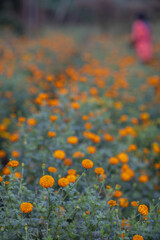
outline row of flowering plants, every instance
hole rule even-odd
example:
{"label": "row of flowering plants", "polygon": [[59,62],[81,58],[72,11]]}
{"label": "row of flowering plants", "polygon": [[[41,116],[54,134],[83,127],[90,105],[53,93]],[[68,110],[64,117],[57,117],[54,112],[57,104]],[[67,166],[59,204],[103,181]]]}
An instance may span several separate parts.
{"label": "row of flowering plants", "polygon": [[[104,187],[104,180],[94,185],[88,182],[88,175],[94,165],[92,160],[85,159],[81,162],[83,169],[81,175],[77,177],[75,171],[71,168],[66,177],[60,177],[57,183],[52,175],[44,175],[40,178],[35,190],[28,189],[23,179],[23,171],[25,167],[23,162],[21,167],[22,176],[18,175],[15,169],[17,165],[14,160],[9,163],[11,174],[7,182],[1,176],[1,223],[1,239],[78,239],[128,239],[138,240],[147,239],[159,239],[159,227],[160,215],[158,210],[160,206],[159,202],[152,201],[149,206],[137,201],[128,202],[127,198],[118,198],[118,200],[114,200],[114,193],[119,191],[119,184],[113,188],[108,186]],[[124,208],[130,207],[127,219],[125,215]],[[42,165],[42,172],[44,173],[45,166]]]}
{"label": "row of flowering plants", "polygon": [[[14,52],[18,51],[17,42],[22,46],[20,57],[23,64],[14,66],[17,72],[19,65],[24,71],[17,77],[24,76],[28,93],[21,92],[9,97],[8,106],[15,106],[15,98],[23,110],[14,113],[10,110],[6,113],[5,107],[1,110],[3,114],[0,126],[1,136],[6,139],[4,147],[0,149],[0,157],[3,161],[7,155],[9,160],[2,169],[0,176],[0,237],[5,240],[12,239],[39,240],[61,239],[128,240],[160,240],[160,202],[159,183],[160,169],[159,156],[160,152],[159,119],[157,115],[159,99],[159,80],[157,64],[154,60],[150,68],[142,65],[137,62],[131,50],[127,48],[125,36],[117,40],[112,37],[96,35],[88,40],[84,46],[81,45],[80,53],[76,58],[72,50],[76,40],[57,33],[56,37],[50,39],[48,35],[40,39],[27,41],[23,39],[13,41]],[[74,65],[64,64],[67,56],[74,56]],[[4,86],[4,75],[8,73],[8,68],[2,67],[2,86]],[[63,72],[56,74],[57,65],[63,66]],[[15,75],[10,74],[16,89]],[[1,98],[6,100],[6,92],[2,91]],[[159,43],[157,42],[155,53],[159,51]],[[7,60],[12,59],[11,51]],[[56,68],[51,63],[56,60]],[[140,88],[141,93],[136,95]],[[71,47],[66,50],[66,45]],[[24,102],[22,97],[26,96]]]}

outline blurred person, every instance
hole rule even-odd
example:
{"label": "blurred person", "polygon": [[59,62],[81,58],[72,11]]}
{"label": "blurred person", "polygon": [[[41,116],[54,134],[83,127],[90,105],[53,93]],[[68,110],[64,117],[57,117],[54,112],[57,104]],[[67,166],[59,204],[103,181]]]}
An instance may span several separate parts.
{"label": "blurred person", "polygon": [[144,63],[149,63],[152,58],[153,53],[152,40],[152,36],[151,27],[149,22],[145,14],[141,13],[139,14],[138,14],[136,19],[133,24],[132,29],[131,38],[131,42],[135,49],[140,60]]}

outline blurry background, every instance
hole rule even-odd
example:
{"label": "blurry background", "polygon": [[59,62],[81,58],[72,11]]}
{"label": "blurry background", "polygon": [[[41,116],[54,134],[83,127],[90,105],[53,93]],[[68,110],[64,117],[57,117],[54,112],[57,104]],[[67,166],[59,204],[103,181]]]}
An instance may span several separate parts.
{"label": "blurry background", "polygon": [[160,0],[86,0],[21,0],[0,0],[0,26],[9,26],[18,32],[21,33],[28,29],[33,29],[41,27],[46,25],[61,24],[97,24],[103,27],[111,28],[116,23],[129,27],[136,13],[140,11],[144,11],[149,17],[153,21],[157,21],[160,17]]}

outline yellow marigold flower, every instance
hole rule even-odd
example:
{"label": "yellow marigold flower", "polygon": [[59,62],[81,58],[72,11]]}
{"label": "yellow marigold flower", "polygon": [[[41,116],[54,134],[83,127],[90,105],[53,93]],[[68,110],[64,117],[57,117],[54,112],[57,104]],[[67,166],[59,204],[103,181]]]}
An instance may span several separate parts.
{"label": "yellow marigold flower", "polygon": [[2,176],[0,176],[0,182],[4,181],[3,180]]}
{"label": "yellow marigold flower", "polygon": [[114,197],[118,198],[122,196],[122,192],[118,190],[114,192]]}
{"label": "yellow marigold flower", "polygon": [[7,166],[16,167],[19,165],[19,162],[15,160],[13,160],[9,162],[8,161]]}
{"label": "yellow marigold flower", "polygon": [[60,159],[64,159],[65,157],[65,152],[62,150],[56,150],[54,153],[54,157]]}
{"label": "yellow marigold flower", "polygon": [[57,116],[53,115],[50,116],[50,121],[53,122],[57,120],[59,118]]}
{"label": "yellow marigold flower", "polygon": [[119,201],[119,205],[124,208],[127,208],[129,204],[128,199],[126,198],[119,198],[118,201]]}
{"label": "yellow marigold flower", "polygon": [[60,178],[58,181],[58,185],[61,187],[65,187],[69,184],[69,180],[66,178]]}
{"label": "yellow marigold flower", "polygon": [[94,172],[97,174],[104,174],[104,169],[102,167],[98,167],[96,168],[95,168]]}
{"label": "yellow marigold flower", "polygon": [[140,235],[134,235],[132,239],[133,240],[144,240],[144,238]]}
{"label": "yellow marigold flower", "polygon": [[109,159],[109,163],[113,165],[117,165],[119,162],[119,161],[116,157],[112,157]]}
{"label": "yellow marigold flower", "polygon": [[131,204],[133,207],[137,207],[138,205],[139,204],[135,201],[132,201]]}
{"label": "yellow marigold flower", "polygon": [[22,212],[27,213],[31,212],[33,209],[33,205],[32,204],[27,202],[23,202],[20,206],[20,208]]}
{"label": "yellow marigold flower", "polygon": [[48,167],[48,171],[53,173],[57,172],[57,169],[54,167]]}
{"label": "yellow marigold flower", "polygon": [[69,169],[67,173],[69,174],[67,175],[76,175],[76,170],[72,169]]}
{"label": "yellow marigold flower", "polygon": [[41,177],[39,183],[42,187],[47,188],[52,187],[54,184],[54,178],[53,177],[49,175],[44,175],[46,176]]}
{"label": "yellow marigold flower", "polygon": [[129,160],[129,158],[127,154],[123,152],[117,155],[117,156],[121,163],[127,163]]}
{"label": "yellow marigold flower", "polygon": [[52,131],[49,131],[48,134],[49,137],[55,137],[56,135],[56,133]]}
{"label": "yellow marigold flower", "polygon": [[91,169],[93,166],[94,165],[92,161],[88,159],[84,159],[82,162],[82,166],[87,169]]}
{"label": "yellow marigold flower", "polygon": [[91,154],[95,154],[96,150],[96,147],[92,146],[88,146],[87,149],[87,151]]}
{"label": "yellow marigold flower", "polygon": [[78,138],[75,136],[71,136],[67,138],[67,142],[70,144],[73,144],[74,145],[78,143]]}
{"label": "yellow marigold flower", "polygon": [[36,119],[32,118],[30,118],[27,120],[27,124],[30,126],[35,126],[37,123]]}
{"label": "yellow marigold flower", "polygon": [[106,203],[110,205],[110,207],[115,206],[117,205],[116,201],[112,200],[111,200]]}
{"label": "yellow marigold flower", "polygon": [[140,213],[144,216],[148,215],[148,207],[144,204],[143,204],[139,206],[138,209],[139,213]]}
{"label": "yellow marigold flower", "polygon": [[76,180],[76,176],[74,175],[68,175],[67,178],[69,181],[69,183],[74,183]]}
{"label": "yellow marigold flower", "polygon": [[139,178],[139,180],[141,183],[145,183],[148,182],[149,178],[149,177],[145,175],[141,175]]}

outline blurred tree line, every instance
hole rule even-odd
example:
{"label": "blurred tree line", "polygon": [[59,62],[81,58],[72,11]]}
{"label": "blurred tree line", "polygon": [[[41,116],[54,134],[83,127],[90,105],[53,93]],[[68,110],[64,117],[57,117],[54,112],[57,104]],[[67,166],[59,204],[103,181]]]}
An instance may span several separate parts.
{"label": "blurred tree line", "polygon": [[81,23],[97,23],[104,26],[113,22],[119,22],[123,23],[132,21],[134,16],[138,11],[142,11],[147,13],[150,18],[154,20],[160,18],[160,0],[86,0],[23,0],[0,0],[0,24],[13,26],[21,31],[25,28],[36,28],[46,24],[50,24]]}

